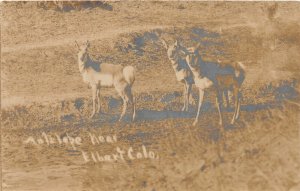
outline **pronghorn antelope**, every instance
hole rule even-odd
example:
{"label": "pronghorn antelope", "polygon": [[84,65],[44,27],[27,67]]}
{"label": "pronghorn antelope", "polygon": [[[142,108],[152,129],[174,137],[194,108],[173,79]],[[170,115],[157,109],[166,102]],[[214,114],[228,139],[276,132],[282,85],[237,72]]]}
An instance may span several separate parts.
{"label": "pronghorn antelope", "polygon": [[114,87],[123,100],[123,110],[119,119],[120,122],[125,114],[127,108],[127,104],[131,102],[133,110],[132,120],[134,120],[136,112],[135,107],[134,99],[132,93],[132,86],[135,80],[135,69],[131,66],[124,66],[97,62],[90,58],[88,51],[90,45],[89,40],[80,47],[76,41],[75,42],[78,49],[78,60],[79,70],[83,78],[84,82],[88,84],[92,87],[93,107],[93,111],[90,117],[92,118],[96,112],[96,100],[98,104],[97,112],[100,112],[100,87]]}
{"label": "pronghorn antelope", "polygon": [[176,39],[175,43],[169,46],[167,44],[162,38],[161,40],[164,46],[167,50],[167,55],[169,59],[170,60],[176,76],[177,81],[182,82],[184,85],[184,104],[182,110],[183,111],[188,111],[189,103],[189,99],[191,91],[192,86],[194,83],[192,73],[186,62],[186,60],[181,58],[179,54],[181,47],[181,46]]}
{"label": "pronghorn antelope", "polygon": [[199,43],[197,46],[192,48],[184,49],[183,50],[186,54],[186,59],[187,63],[193,74],[193,78],[196,86],[199,90],[199,100],[197,114],[193,125],[196,125],[198,121],[201,106],[203,101],[204,93],[205,89],[210,87],[214,87],[216,94],[216,103],[219,115],[219,123],[222,127],[223,123],[221,108],[223,100],[222,97],[224,92],[228,105],[228,91],[232,91],[235,99],[235,109],[233,117],[231,123],[232,125],[238,119],[240,110],[240,100],[241,96],[240,92],[240,88],[245,78],[245,70],[243,65],[241,62],[237,62],[235,66],[225,65],[224,66],[218,63],[209,62],[205,62],[201,57],[199,53]]}

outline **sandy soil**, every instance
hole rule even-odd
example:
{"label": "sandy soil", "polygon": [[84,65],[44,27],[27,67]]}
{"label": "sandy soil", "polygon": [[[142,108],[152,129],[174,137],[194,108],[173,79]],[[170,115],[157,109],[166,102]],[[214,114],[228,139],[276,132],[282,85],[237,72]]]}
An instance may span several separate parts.
{"label": "sandy soil", "polygon": [[[247,3],[203,2],[108,2],[114,7],[112,11],[96,8],[78,11],[62,12],[37,8],[34,2],[24,4],[20,3],[1,3],[1,134],[2,190],[198,190],[284,190],[295,191],[300,189],[299,120],[299,72],[300,46],[299,3],[279,3],[275,12],[270,11],[274,3],[251,2]],[[180,112],[182,105],[182,85],[176,81],[174,73],[161,42],[157,38],[158,33],[170,44],[176,39],[186,46],[194,46],[199,39],[204,44],[201,48],[204,58],[213,61],[219,59],[230,62],[241,61],[246,65],[247,76],[242,88],[243,97],[241,117],[235,125],[228,124],[233,113],[232,108],[225,112],[225,134],[220,134],[214,102],[214,93],[210,90],[206,94],[199,125],[195,127],[191,125],[196,112],[197,90],[193,88],[193,100],[190,112]],[[137,79],[134,86],[138,111],[137,122],[131,123],[129,113],[123,122],[117,122],[120,113],[122,102],[113,89],[105,89],[102,94],[102,112],[92,119],[87,118],[91,112],[91,91],[83,81],[78,69],[75,40],[81,43],[87,39],[91,41],[91,55],[98,60],[115,64],[132,65],[137,69]],[[125,151],[124,160],[119,158],[115,161],[98,161],[118,153],[117,148]],[[102,136],[106,141],[93,144],[91,140],[92,135]],[[70,142],[77,137],[81,140],[81,144],[72,146]],[[133,154],[136,159],[130,159],[129,152]],[[52,137],[53,143],[46,144]]]}

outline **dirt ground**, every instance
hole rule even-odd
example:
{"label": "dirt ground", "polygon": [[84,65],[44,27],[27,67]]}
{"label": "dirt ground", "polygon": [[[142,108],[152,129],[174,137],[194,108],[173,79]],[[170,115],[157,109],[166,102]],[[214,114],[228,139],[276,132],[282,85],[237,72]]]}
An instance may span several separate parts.
{"label": "dirt ground", "polygon": [[[112,8],[111,10],[95,7],[66,11],[38,9],[36,2],[1,2],[1,174],[3,190],[194,190],[254,191],[259,190],[293,191],[300,190],[299,117],[300,25],[300,3],[294,2],[107,2]],[[221,60],[230,63],[241,61],[246,67],[246,79],[241,90],[243,95],[240,118],[234,126],[229,124],[233,111],[233,106],[225,112],[225,133],[221,135],[215,103],[215,93],[210,90],[206,92],[198,126],[192,127],[198,101],[197,88],[193,87],[191,107],[188,112],[180,112],[183,102],[183,85],[177,81],[166,52],[158,36],[172,44],[177,38],[185,47],[194,46],[201,41],[201,54],[206,60],[213,61]],[[133,88],[137,105],[137,121],[130,122],[130,111],[122,122],[117,122],[123,104],[113,88],[103,89],[101,101],[102,111],[92,119],[88,117],[92,111],[91,90],[83,81],[78,69],[76,41],[81,44],[87,40],[91,42],[90,53],[94,59],[109,63],[134,66],[137,70],[137,76]]]}

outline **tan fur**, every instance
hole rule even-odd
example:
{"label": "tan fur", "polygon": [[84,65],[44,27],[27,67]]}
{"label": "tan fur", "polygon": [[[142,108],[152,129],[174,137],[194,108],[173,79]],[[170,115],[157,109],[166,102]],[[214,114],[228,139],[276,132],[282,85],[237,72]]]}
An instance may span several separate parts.
{"label": "tan fur", "polygon": [[192,72],[196,87],[199,89],[199,98],[198,109],[196,117],[193,125],[197,125],[205,90],[210,87],[214,87],[216,94],[216,103],[220,119],[218,124],[223,125],[223,121],[222,117],[221,108],[223,100],[223,93],[226,97],[227,107],[229,103],[228,95],[228,91],[232,91],[235,98],[235,111],[231,123],[232,124],[238,119],[240,110],[240,87],[244,80],[245,76],[245,67],[241,63],[237,63],[235,66],[225,65],[220,65],[220,63],[207,63],[201,59],[201,57],[198,52],[199,46],[195,48],[190,48],[185,50],[187,63],[190,68]]}
{"label": "tan fur", "polygon": [[184,84],[184,94],[183,92],[184,98],[184,104],[182,110],[183,111],[188,111],[190,95],[191,93],[191,89],[194,82],[192,75],[192,73],[186,63],[185,59],[181,59],[179,55],[180,47],[179,43],[176,40],[174,44],[173,44],[169,46],[167,44],[162,38],[161,40],[162,42],[167,51],[167,55],[172,65],[173,70],[174,70],[177,81],[178,81]]}
{"label": "tan fur", "polygon": [[93,103],[93,111],[91,117],[95,116],[96,110],[96,100],[98,103],[98,107],[97,112],[100,112],[100,87],[114,87],[119,94],[123,100],[123,110],[121,115],[119,121],[124,117],[127,107],[127,103],[132,103],[133,107],[133,111],[132,120],[136,119],[135,118],[135,105],[134,100],[131,89],[133,84],[135,80],[135,71],[132,66],[128,66],[124,67],[120,65],[117,65],[105,63],[101,63],[97,62],[90,58],[88,51],[89,45],[88,41],[84,44],[80,48],[76,41],[76,45],[79,49],[78,56],[78,62],[79,70],[83,78],[83,81],[88,84],[92,87]]}

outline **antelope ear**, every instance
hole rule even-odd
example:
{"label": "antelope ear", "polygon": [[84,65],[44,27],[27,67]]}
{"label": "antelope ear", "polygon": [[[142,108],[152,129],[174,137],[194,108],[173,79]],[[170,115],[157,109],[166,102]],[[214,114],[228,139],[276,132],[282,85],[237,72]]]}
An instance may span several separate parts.
{"label": "antelope ear", "polygon": [[75,48],[76,46],[79,51],[80,49],[80,48],[76,40],[75,41]]}
{"label": "antelope ear", "polygon": [[90,47],[90,43],[88,39],[86,42],[87,47]]}
{"label": "antelope ear", "polygon": [[181,44],[181,42],[179,42],[177,43],[180,49],[180,52],[184,53],[186,55],[189,53],[186,47]]}
{"label": "antelope ear", "polygon": [[200,42],[196,45],[195,50],[198,50],[200,48],[201,44]]}
{"label": "antelope ear", "polygon": [[185,59],[188,65],[190,64],[190,55],[188,54]]}
{"label": "antelope ear", "polygon": [[176,46],[178,46],[178,41],[176,40],[174,44]]}
{"label": "antelope ear", "polygon": [[180,49],[180,52],[187,56],[188,54],[188,52],[186,50],[182,49]]}
{"label": "antelope ear", "polygon": [[168,49],[168,46],[164,39],[161,39],[161,41],[166,49]]}

